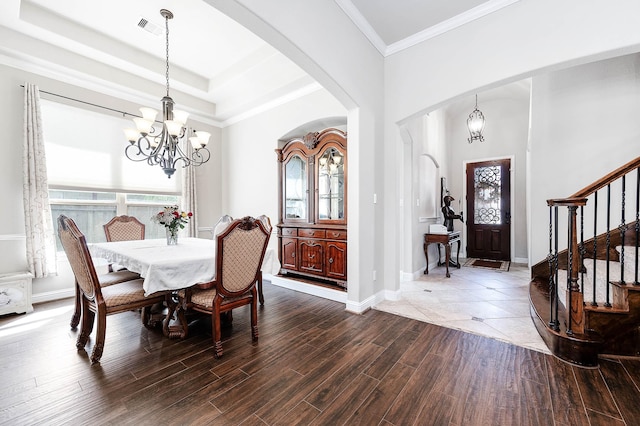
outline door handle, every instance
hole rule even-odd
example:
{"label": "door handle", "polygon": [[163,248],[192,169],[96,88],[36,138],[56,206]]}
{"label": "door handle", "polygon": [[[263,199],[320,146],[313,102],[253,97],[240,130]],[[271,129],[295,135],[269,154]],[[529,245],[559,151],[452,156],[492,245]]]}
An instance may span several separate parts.
{"label": "door handle", "polygon": [[505,211],[505,224],[509,225],[511,220],[511,216],[510,211]]}

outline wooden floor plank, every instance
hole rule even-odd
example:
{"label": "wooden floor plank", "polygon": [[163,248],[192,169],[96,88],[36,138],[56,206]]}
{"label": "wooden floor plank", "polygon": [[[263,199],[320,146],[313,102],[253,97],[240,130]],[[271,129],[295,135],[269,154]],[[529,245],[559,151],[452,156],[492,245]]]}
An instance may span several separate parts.
{"label": "wooden floor plank", "polygon": [[429,394],[433,387],[436,380],[447,363],[441,356],[429,353],[424,359],[422,363],[415,371],[408,381],[406,385],[392,404],[385,415],[384,419],[390,423],[398,425],[411,424],[419,415],[427,400]]}
{"label": "wooden floor plank", "polygon": [[[640,360],[602,360],[600,369],[586,370],[568,365],[550,356],[483,337],[373,310],[357,315],[345,311],[345,305],[264,283],[266,303],[258,312],[260,340],[251,342],[249,309],[234,310],[233,325],[223,331],[224,356],[217,360],[213,354],[210,320],[192,321],[187,339],[166,339],[159,328],[148,330],[140,325],[139,313],[128,312],[108,317],[104,356],[99,364],[91,366],[87,358],[95,339],[79,352],[74,346],[78,332],[68,329],[73,299],[36,305],[34,314],[0,316],[0,372],[4,380],[0,392],[0,424],[105,424],[274,425],[306,424],[447,425],[520,424],[561,426],[590,425],[635,425],[640,417]],[[46,318],[46,326],[24,327],[25,322]]]}
{"label": "wooden floor plank", "polygon": [[557,423],[573,425],[588,425],[588,421],[578,386],[574,376],[573,367],[566,363],[550,356],[547,360],[548,376],[554,417]]}
{"label": "wooden floor plank", "polygon": [[337,396],[310,424],[315,425],[331,425],[346,424],[347,421],[374,389],[379,382],[378,380],[364,374],[359,374],[356,378],[343,387]]}
{"label": "wooden floor plank", "polygon": [[364,425],[362,426],[377,424],[383,419],[389,406],[390,407],[415,371],[413,367],[407,366],[396,362],[383,379],[360,406],[355,411],[352,416],[348,419],[347,424],[352,425]]}
{"label": "wooden floor plank", "polygon": [[606,416],[621,420],[621,414],[616,406],[613,398],[599,369],[574,368],[575,377],[586,409],[598,412]]}
{"label": "wooden floor plank", "polygon": [[637,403],[640,401],[640,393],[637,389],[633,380],[624,367],[622,363],[613,361],[601,360],[600,365],[600,369],[607,385],[617,405],[623,420],[629,425],[637,423],[640,418],[640,404]]}
{"label": "wooden floor plank", "polygon": [[528,422],[531,426],[542,426],[554,424],[554,419],[550,393],[548,383],[543,384],[539,381],[530,380],[523,377],[519,385],[522,390],[520,394],[520,404],[526,411],[526,415]]}

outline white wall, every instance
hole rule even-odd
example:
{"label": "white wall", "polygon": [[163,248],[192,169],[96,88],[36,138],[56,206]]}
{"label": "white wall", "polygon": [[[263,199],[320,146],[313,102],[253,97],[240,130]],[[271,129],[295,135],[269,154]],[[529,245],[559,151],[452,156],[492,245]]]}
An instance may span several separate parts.
{"label": "white wall", "polygon": [[546,199],[568,197],[620,166],[640,155],[640,123],[637,118],[637,113],[640,109],[640,54],[633,54],[605,61],[596,62],[565,70],[550,73],[534,78],[532,84],[532,121],[530,151],[531,209],[530,218],[531,236],[530,258],[533,264],[543,261],[548,251],[548,229],[549,215]]}
{"label": "white wall", "polygon": [[[284,53],[321,84],[348,110],[349,172],[348,274],[349,278],[348,309],[360,310],[377,291],[382,289],[382,283],[373,281],[373,270],[377,268],[377,276],[382,278],[384,266],[383,259],[387,250],[382,231],[385,220],[383,189],[385,178],[386,158],[382,155],[383,137],[383,58],[356,27],[335,2],[323,0],[300,1],[294,0],[272,0],[268,2],[260,0],[205,0],[210,4],[225,13]],[[373,204],[373,193],[378,193],[378,205]],[[396,275],[397,269],[390,273]]]}

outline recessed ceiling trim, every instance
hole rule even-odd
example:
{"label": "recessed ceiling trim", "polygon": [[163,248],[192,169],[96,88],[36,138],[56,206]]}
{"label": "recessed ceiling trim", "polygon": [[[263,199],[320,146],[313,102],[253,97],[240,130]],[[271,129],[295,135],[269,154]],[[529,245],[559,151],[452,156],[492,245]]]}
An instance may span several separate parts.
{"label": "recessed ceiling trim", "polygon": [[366,19],[353,4],[350,0],[335,0],[347,15],[374,46],[385,57],[408,48],[449,31],[515,3],[521,0],[490,0],[476,7],[404,39],[387,46]]}
{"label": "recessed ceiling trim", "polygon": [[314,82],[297,90],[254,108],[235,115],[225,120],[221,125],[223,128],[243,120],[287,103],[312,93],[319,90],[324,89],[319,83]]}

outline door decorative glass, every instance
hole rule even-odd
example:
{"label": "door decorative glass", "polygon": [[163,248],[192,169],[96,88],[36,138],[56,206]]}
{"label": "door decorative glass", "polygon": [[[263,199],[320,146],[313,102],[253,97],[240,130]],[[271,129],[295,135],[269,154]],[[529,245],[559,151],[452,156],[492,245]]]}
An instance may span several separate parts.
{"label": "door decorative glass", "polygon": [[299,155],[295,155],[286,163],[285,170],[285,215],[287,219],[307,219],[308,193],[306,162]]}
{"label": "door decorative glass", "polygon": [[502,195],[501,180],[501,166],[487,166],[485,167],[476,167],[474,174],[474,190],[475,194],[474,201],[474,224],[494,224],[499,225],[502,223],[501,200]]}
{"label": "door decorative glass", "polygon": [[343,154],[335,148],[329,147],[322,155],[319,159],[318,168],[318,218],[321,219],[335,220],[344,218],[344,159]]}

